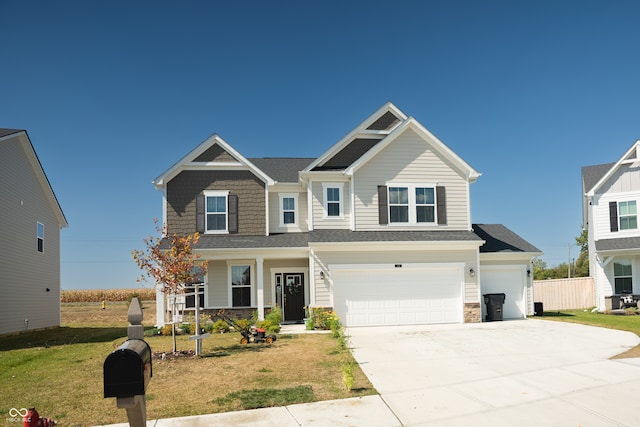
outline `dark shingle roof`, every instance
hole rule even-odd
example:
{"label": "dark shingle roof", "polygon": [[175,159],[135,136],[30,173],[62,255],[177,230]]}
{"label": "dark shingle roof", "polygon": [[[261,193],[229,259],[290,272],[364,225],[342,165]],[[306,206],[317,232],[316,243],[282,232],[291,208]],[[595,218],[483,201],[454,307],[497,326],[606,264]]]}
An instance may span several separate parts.
{"label": "dark shingle roof", "polygon": [[589,166],[582,167],[582,172],[583,188],[584,192],[590,191],[598,182],[616,163],[607,163],[609,164],[604,164]]}
{"label": "dark shingle roof", "polygon": [[23,131],[24,130],[18,129],[14,129],[0,128],[0,137],[2,137]]}
{"label": "dark shingle roof", "polygon": [[640,249],[640,237],[628,237],[625,238],[601,239],[595,242],[596,251],[607,251],[630,250],[635,250]]}
{"label": "dark shingle roof", "polygon": [[476,235],[487,242],[479,248],[481,253],[512,252],[541,252],[540,250],[501,224],[474,224],[473,229]]}
{"label": "dark shingle roof", "polygon": [[318,243],[322,242],[326,243],[337,242],[380,242],[405,241],[409,242],[424,241],[480,241],[480,238],[470,231],[450,231],[446,230],[438,231],[361,231],[339,230],[316,230],[309,233],[309,241]]}
{"label": "dark shingle roof", "polygon": [[201,235],[198,243],[196,249],[230,249],[253,248],[308,248],[309,233],[284,233],[282,234],[274,234],[267,236],[249,236],[227,235]]}
{"label": "dark shingle roof", "polygon": [[373,147],[379,143],[382,139],[358,138],[352,141],[322,165],[314,168],[314,170],[342,170],[347,168],[361,157]]}
{"label": "dark shingle roof", "polygon": [[248,160],[274,180],[278,182],[285,182],[296,183],[299,179],[298,172],[304,169],[316,159],[314,158],[249,158]]}
{"label": "dark shingle roof", "polygon": [[279,248],[307,248],[310,243],[401,242],[435,242],[456,241],[479,242],[484,239],[486,243],[480,247],[480,253],[506,252],[542,252],[501,224],[474,224],[474,231],[454,230],[412,231],[362,231],[340,230],[316,230],[309,232],[273,234],[268,236],[207,235],[202,235],[196,249],[238,249]]}

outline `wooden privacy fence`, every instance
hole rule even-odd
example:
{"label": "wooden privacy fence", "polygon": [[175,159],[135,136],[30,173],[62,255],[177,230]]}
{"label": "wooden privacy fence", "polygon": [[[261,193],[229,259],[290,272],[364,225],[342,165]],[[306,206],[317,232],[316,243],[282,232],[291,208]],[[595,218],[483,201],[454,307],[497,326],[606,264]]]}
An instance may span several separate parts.
{"label": "wooden privacy fence", "polygon": [[593,277],[580,277],[582,278],[539,280],[533,281],[533,290],[534,302],[543,302],[543,311],[555,310],[588,308],[596,305],[595,298],[594,281]]}

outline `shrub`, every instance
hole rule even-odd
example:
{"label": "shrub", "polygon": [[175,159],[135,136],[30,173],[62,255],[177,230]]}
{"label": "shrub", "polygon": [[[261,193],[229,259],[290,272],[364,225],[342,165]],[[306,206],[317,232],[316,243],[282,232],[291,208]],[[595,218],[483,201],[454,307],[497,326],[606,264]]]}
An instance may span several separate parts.
{"label": "shrub", "polygon": [[228,332],[230,331],[230,327],[227,322],[221,319],[218,319],[217,321],[213,323],[207,324],[207,328],[210,324],[210,331],[207,332],[223,333]]}
{"label": "shrub", "polygon": [[172,326],[171,324],[167,324],[163,326],[161,330],[161,334],[164,336],[171,336],[172,334]]}
{"label": "shrub", "polygon": [[235,322],[237,326],[238,330],[244,330],[248,329],[252,326],[253,322],[251,320],[247,319],[237,319]]}
{"label": "shrub", "polygon": [[351,391],[353,387],[354,383],[353,364],[353,360],[346,360],[342,362],[342,373],[343,383],[347,391]]}

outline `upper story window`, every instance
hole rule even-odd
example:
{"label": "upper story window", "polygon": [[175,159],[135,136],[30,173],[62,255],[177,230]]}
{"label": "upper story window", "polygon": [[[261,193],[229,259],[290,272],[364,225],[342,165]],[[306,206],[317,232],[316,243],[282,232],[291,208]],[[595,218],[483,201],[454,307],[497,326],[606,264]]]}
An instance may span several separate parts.
{"label": "upper story window", "polygon": [[343,183],[323,183],[324,203],[324,209],[325,217],[334,218],[340,218],[344,216],[343,199]]}
{"label": "upper story window", "polygon": [[619,215],[619,226],[620,230],[635,229],[637,228],[637,218],[636,201],[627,201],[618,203]]}
{"label": "upper story window", "polygon": [[637,208],[635,199],[629,201],[609,202],[609,208],[610,230],[612,232],[617,232],[623,230],[634,230],[638,228],[637,221]]}
{"label": "upper story window", "polygon": [[389,186],[388,191],[389,219],[389,223],[403,223],[407,224],[428,223],[436,223],[435,187],[409,186],[395,187]]}
{"label": "upper story window", "polygon": [[228,192],[224,191],[207,191],[204,193],[205,197],[205,232],[210,233],[223,233],[228,231],[228,214],[227,210],[228,204],[227,200],[228,196]]}
{"label": "upper story window", "polygon": [[614,272],[615,294],[619,294],[632,293],[632,264],[631,260],[627,259],[623,259],[614,261]]}
{"label": "upper story window", "polygon": [[298,221],[297,222],[298,213],[297,215],[298,195],[296,194],[280,194],[280,225],[283,226],[292,225],[296,225]]}
{"label": "upper story window", "polygon": [[44,242],[44,224],[37,222],[37,251],[42,253],[44,250],[43,246]]}

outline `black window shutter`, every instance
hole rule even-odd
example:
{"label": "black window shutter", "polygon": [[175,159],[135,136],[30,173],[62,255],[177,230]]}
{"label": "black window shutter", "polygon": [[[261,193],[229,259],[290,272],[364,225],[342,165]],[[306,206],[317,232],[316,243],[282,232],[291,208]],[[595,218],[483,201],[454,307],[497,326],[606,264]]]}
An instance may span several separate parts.
{"label": "black window shutter", "polygon": [[238,195],[228,194],[228,229],[229,233],[238,233]]}
{"label": "black window shutter", "polygon": [[378,186],[378,193],[379,215],[379,224],[384,225],[388,224],[388,205],[387,186]]}
{"label": "black window shutter", "polygon": [[609,202],[610,230],[612,232],[617,232],[618,230],[618,219],[617,206],[617,202]]}
{"label": "black window shutter", "polygon": [[200,194],[196,196],[196,231],[200,233],[205,233],[205,198],[204,194]]}
{"label": "black window shutter", "polygon": [[446,204],[446,192],[444,186],[436,186],[436,196],[437,216],[439,225],[447,225]]}

